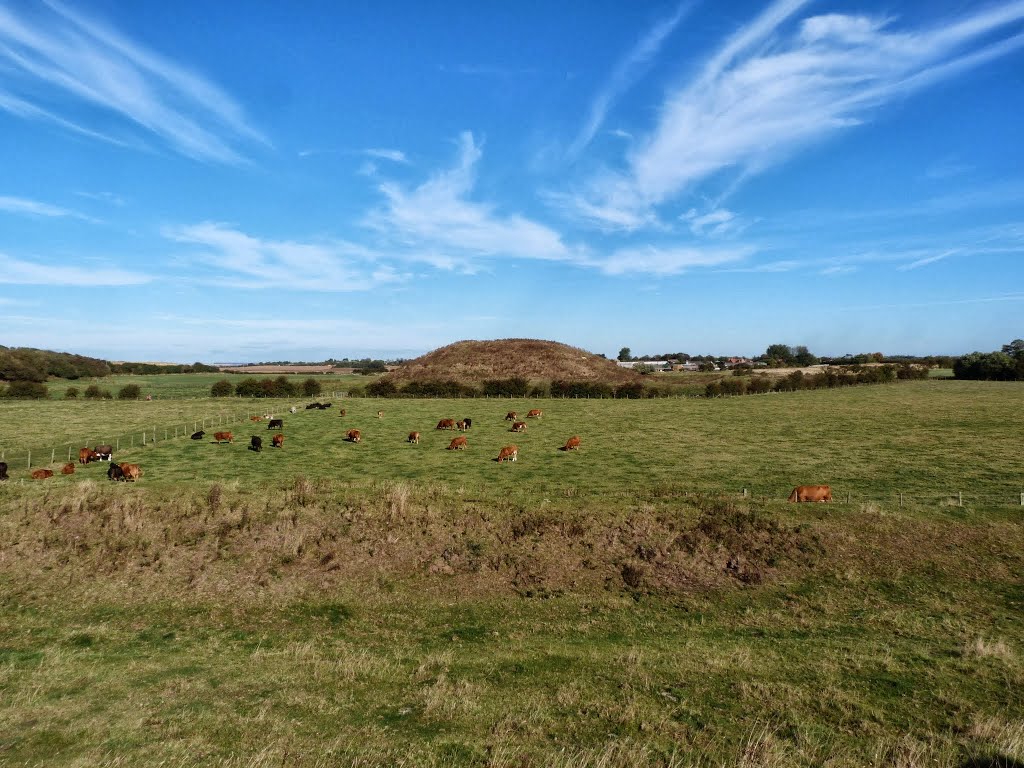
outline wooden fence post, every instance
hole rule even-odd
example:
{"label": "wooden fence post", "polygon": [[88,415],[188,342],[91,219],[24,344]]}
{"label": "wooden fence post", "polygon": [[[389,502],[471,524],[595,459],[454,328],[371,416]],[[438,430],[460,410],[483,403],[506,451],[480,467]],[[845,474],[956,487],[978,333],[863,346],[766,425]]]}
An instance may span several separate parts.
{"label": "wooden fence post", "polygon": [[55,449],[51,449],[51,464],[55,463]]}
{"label": "wooden fence post", "polygon": [[899,506],[902,507],[903,505],[903,494],[904,493],[900,492],[899,497]]}
{"label": "wooden fence post", "polygon": [[962,507],[963,506],[962,501],[962,491],[958,493],[958,506]]}
{"label": "wooden fence post", "polygon": [[29,450],[27,456],[27,469],[31,469],[31,453]]}

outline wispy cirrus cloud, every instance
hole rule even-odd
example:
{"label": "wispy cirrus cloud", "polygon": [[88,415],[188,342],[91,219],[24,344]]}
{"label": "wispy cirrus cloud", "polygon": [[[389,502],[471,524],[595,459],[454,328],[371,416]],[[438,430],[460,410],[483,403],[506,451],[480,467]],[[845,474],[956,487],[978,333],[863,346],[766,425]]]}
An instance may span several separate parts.
{"label": "wispy cirrus cloud", "polygon": [[632,273],[641,273],[665,276],[676,275],[698,268],[718,267],[743,261],[753,255],[757,250],[752,246],[741,246],[716,248],[710,247],[672,246],[661,247],[646,246],[619,249],[614,251],[608,257],[592,262],[605,273],[611,275],[620,275]]}
{"label": "wispy cirrus cloud", "polygon": [[955,76],[1024,46],[1024,35],[1017,29],[1024,16],[1022,0],[979,10],[923,28],[899,29],[894,19],[834,13],[795,19],[808,0],[778,0],[721,45],[694,77],[667,92],[652,130],[630,145],[623,170],[607,170],[590,178],[583,186],[559,200],[574,202],[579,218],[607,226],[635,228],[651,220],[652,210],[725,173],[742,180],[780,163],[806,147],[872,119],[879,110],[896,99]]}
{"label": "wispy cirrus cloud", "polygon": [[389,181],[378,185],[386,203],[371,212],[363,221],[367,226],[381,234],[396,252],[446,268],[459,267],[471,269],[476,261],[494,256],[509,256],[518,258],[569,261],[577,260],[580,254],[565,244],[560,234],[551,228],[515,213],[501,215],[494,204],[471,200],[476,178],[476,166],[483,152],[470,132],[460,134],[458,158],[454,166],[436,173],[418,186],[408,187]]}
{"label": "wispy cirrus cloud", "polygon": [[388,160],[392,162],[404,164],[410,162],[403,151],[395,149],[381,148],[370,148],[363,150],[363,154],[374,158]]}
{"label": "wispy cirrus cloud", "polygon": [[82,214],[72,210],[42,202],[29,199],[6,196],[0,196],[0,212],[41,217],[54,218],[67,217],[83,219],[89,218]]}
{"label": "wispy cirrus cloud", "polygon": [[72,265],[44,263],[19,259],[0,252],[0,284],[89,287],[107,287],[139,285],[151,282],[154,278],[150,275],[112,267],[102,266],[85,268]]}
{"label": "wispy cirrus cloud", "polygon": [[408,277],[390,265],[378,263],[379,254],[363,246],[345,241],[304,242],[258,238],[223,223],[206,222],[194,225],[164,228],[163,233],[167,239],[193,247],[186,257],[193,263],[220,274],[219,278],[224,284],[247,289],[273,288],[322,292],[345,292],[369,290],[384,284],[403,281]]}
{"label": "wispy cirrus cloud", "polygon": [[[608,112],[618,97],[632,85],[659,52],[665,40],[676,28],[691,9],[692,3],[687,2],[680,5],[672,16],[660,21],[650,29],[618,64],[605,84],[592,103],[587,119],[568,151],[570,157],[576,156],[589,144],[604,122]],[[624,131],[612,131],[617,135],[625,138],[630,136]]]}
{"label": "wispy cirrus cloud", "polygon": [[[231,163],[244,161],[235,145],[240,142],[266,143],[265,137],[249,123],[240,105],[220,88],[199,75],[135,43],[102,22],[53,0],[19,13],[11,7],[0,7],[0,61],[7,73],[0,95],[0,108],[21,118],[48,121],[80,134],[126,145],[138,143],[138,137],[158,138],[179,153],[201,161]],[[112,136],[110,130],[90,127],[88,115],[96,108],[122,117],[121,136]]]}

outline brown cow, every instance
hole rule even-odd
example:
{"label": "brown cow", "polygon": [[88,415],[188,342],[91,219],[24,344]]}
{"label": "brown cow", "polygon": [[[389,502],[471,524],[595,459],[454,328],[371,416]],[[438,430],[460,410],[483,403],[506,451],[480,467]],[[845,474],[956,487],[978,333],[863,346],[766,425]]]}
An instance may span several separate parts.
{"label": "brown cow", "polygon": [[447,450],[453,450],[457,449],[462,450],[468,448],[467,438],[464,436],[458,436],[452,440]]}
{"label": "brown cow", "polygon": [[517,412],[513,411],[508,412],[505,418],[506,421],[515,421],[518,419]]}
{"label": "brown cow", "polygon": [[539,409],[531,409],[527,414],[527,418],[538,418],[542,417],[542,411]]}
{"label": "brown cow", "polygon": [[233,440],[233,436],[232,432],[228,431],[221,432],[215,432],[214,436],[215,440],[214,441],[218,443],[225,441],[231,443]]}
{"label": "brown cow", "polygon": [[83,464],[87,464],[91,459],[93,451],[89,448],[80,448],[79,455],[79,463]]}
{"label": "brown cow", "polygon": [[518,421],[513,423],[510,432],[525,432],[527,428],[526,422]]}
{"label": "brown cow", "polygon": [[832,496],[830,485],[810,485],[808,486],[798,486],[794,488],[787,500],[791,502],[832,502]]}
{"label": "brown cow", "polygon": [[123,479],[126,481],[135,481],[141,476],[142,472],[141,468],[138,464],[122,463],[121,462],[120,467],[123,473]]}
{"label": "brown cow", "polygon": [[351,429],[346,433],[346,437],[348,441],[355,443],[361,442],[361,434],[360,430],[356,429]]}
{"label": "brown cow", "polygon": [[61,469],[62,474],[67,475],[74,474],[75,470],[75,465],[73,462],[69,462],[63,465],[62,470]]}
{"label": "brown cow", "polygon": [[410,432],[408,438],[408,442],[416,444],[419,444],[420,440],[420,432],[414,431],[415,432]]}
{"label": "brown cow", "polygon": [[54,476],[53,470],[48,469],[35,469],[37,470],[32,470],[31,475],[32,479],[36,479],[36,480],[49,478]]}
{"label": "brown cow", "polygon": [[257,422],[262,421],[262,417],[257,415],[254,415],[249,417],[252,422]]}
{"label": "brown cow", "polygon": [[343,408],[342,408],[339,413],[339,417],[345,417],[347,413],[347,409]]}
{"label": "brown cow", "polygon": [[272,447],[277,448],[282,448],[285,437],[283,434],[279,433],[272,436]]}
{"label": "brown cow", "polygon": [[571,436],[562,449],[565,451],[576,450],[579,449],[581,441],[579,436]]}
{"label": "brown cow", "polygon": [[455,429],[455,423],[453,419],[448,418],[440,420],[436,427],[437,430],[446,429]]}
{"label": "brown cow", "polygon": [[384,413],[383,410],[379,410],[377,414],[378,419],[383,418]]}
{"label": "brown cow", "polygon": [[462,431],[466,431],[466,423],[464,420],[460,420],[456,422],[456,426],[458,430]]}
{"label": "brown cow", "polygon": [[512,445],[501,447],[497,460],[500,464],[506,460],[516,461],[518,452],[518,446]]}

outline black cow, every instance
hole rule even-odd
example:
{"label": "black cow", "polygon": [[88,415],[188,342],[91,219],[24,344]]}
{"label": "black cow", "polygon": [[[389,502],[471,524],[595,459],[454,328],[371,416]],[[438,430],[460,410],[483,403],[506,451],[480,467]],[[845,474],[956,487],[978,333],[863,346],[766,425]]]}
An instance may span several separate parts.
{"label": "black cow", "polygon": [[201,430],[192,434],[191,437],[192,440],[200,440],[204,438],[205,432]]}
{"label": "black cow", "polygon": [[6,462],[0,461],[0,481],[7,480],[8,476],[7,472],[8,470],[8,466]]}
{"label": "black cow", "polygon": [[251,436],[251,442],[249,447],[251,451],[260,452],[262,449],[262,439],[258,436]]}
{"label": "black cow", "polygon": [[320,407],[320,403],[310,403],[305,406],[305,409],[308,410],[312,409],[316,409]]}
{"label": "black cow", "polygon": [[112,461],[113,446],[107,444],[105,445],[98,445],[94,448],[94,452],[100,456],[97,460]]}
{"label": "black cow", "polygon": [[272,418],[268,423],[268,429],[283,429],[283,419],[279,418]]}
{"label": "black cow", "polygon": [[332,407],[332,404],[333,403],[329,402],[324,404],[320,404],[319,407],[321,410],[326,409]]}
{"label": "black cow", "polygon": [[465,427],[465,429],[468,430],[471,428],[472,424],[472,419],[470,418],[466,418],[463,420]]}
{"label": "black cow", "polygon": [[124,480],[125,478],[124,473],[120,465],[112,462],[107,473],[108,479],[114,481]]}

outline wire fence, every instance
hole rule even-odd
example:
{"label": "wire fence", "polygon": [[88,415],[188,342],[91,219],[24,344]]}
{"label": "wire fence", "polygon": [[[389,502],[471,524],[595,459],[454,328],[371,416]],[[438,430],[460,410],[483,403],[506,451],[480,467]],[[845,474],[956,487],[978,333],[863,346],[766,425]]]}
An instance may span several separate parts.
{"label": "wire fence", "polygon": [[250,423],[253,416],[264,417],[270,415],[269,410],[287,412],[288,405],[283,405],[279,400],[274,402],[271,408],[259,409],[260,401],[246,401],[244,409],[236,407],[224,409],[215,414],[161,425],[143,426],[137,429],[114,433],[97,430],[81,436],[77,439],[37,444],[32,446],[0,446],[0,460],[6,463],[9,470],[29,470],[67,462],[78,462],[80,449],[108,445],[112,447],[114,455],[118,456],[151,447],[166,441],[190,437],[197,432]]}

